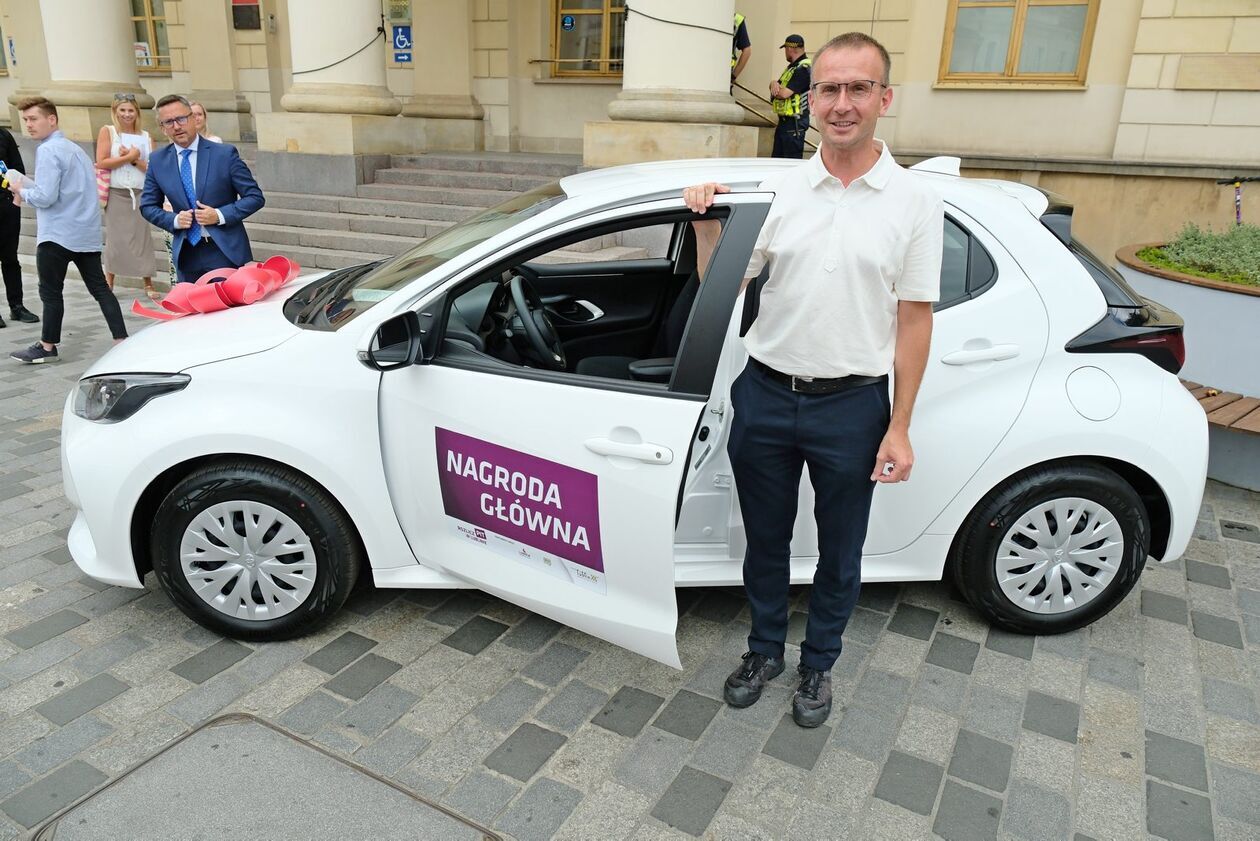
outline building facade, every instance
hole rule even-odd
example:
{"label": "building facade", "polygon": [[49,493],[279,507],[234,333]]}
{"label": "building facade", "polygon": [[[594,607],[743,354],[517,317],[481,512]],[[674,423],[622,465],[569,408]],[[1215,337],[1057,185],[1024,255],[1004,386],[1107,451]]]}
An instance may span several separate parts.
{"label": "building facade", "polygon": [[[260,175],[284,183],[318,171],[333,193],[353,188],[390,154],[453,150],[580,153],[591,166],[649,159],[757,153],[768,141],[747,108],[768,110],[729,85],[731,19],[735,10],[746,16],[754,47],[740,82],[760,94],[783,67],[782,38],[800,32],[810,52],[830,37],[852,29],[870,33],[887,45],[893,57],[894,103],[880,130],[902,162],[939,154],[959,155],[967,171],[1032,182],[1078,199],[1078,213],[1100,243],[1167,237],[1186,220],[1223,225],[1232,217],[1233,192],[1214,179],[1260,172],[1260,0],[691,0],[685,4],[651,0],[488,0],[0,0],[1,92],[11,103],[30,92],[48,93],[63,109],[63,126],[75,139],[88,140],[106,119],[113,93],[134,92],[143,106],[170,92],[187,93],[206,104],[212,130],[226,139],[257,141]],[[1244,217],[1260,218],[1260,189],[1245,197]]]}

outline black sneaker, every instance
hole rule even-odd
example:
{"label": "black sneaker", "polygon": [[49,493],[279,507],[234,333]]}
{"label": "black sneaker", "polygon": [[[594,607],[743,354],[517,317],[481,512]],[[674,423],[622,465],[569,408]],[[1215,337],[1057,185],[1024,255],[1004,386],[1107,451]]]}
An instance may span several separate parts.
{"label": "black sneaker", "polygon": [[724,686],[724,699],[728,705],[738,708],[744,708],[752,705],[758,700],[766,684],[771,680],[781,674],[784,668],[784,661],[780,658],[772,658],[751,651],[742,655],[742,665],[728,676]]}
{"label": "black sneaker", "polygon": [[60,361],[56,346],[51,350],[46,350],[40,342],[36,342],[27,349],[13,352],[10,357],[26,364],[37,364]]}
{"label": "black sneaker", "polygon": [[39,317],[23,306],[19,305],[11,309],[11,319],[15,321],[26,323],[37,323],[40,321]]}
{"label": "black sneaker", "polygon": [[828,718],[832,707],[832,693],[830,672],[813,669],[799,665],[800,683],[792,701],[792,712],[794,721],[801,727],[812,728],[819,726]]}

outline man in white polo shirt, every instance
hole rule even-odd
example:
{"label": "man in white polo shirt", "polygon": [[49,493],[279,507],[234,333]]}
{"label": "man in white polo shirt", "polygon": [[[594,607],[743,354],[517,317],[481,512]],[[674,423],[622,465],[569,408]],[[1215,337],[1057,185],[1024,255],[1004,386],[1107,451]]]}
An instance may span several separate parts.
{"label": "man in white polo shirt", "polygon": [[[793,710],[794,721],[805,728],[821,725],[831,711],[831,668],[841,652],[841,636],[859,594],[861,556],[875,484],[907,481],[914,463],[909,431],[913,405],[926,364],[942,256],[943,202],[939,195],[895,163],[886,145],[875,137],[876,122],[891,106],[890,59],[885,48],[866,34],[853,32],[833,38],[815,54],[809,108],[822,135],[821,148],[807,163],[766,180],[759,189],[776,194],[745,276],[753,279],[768,265],[768,278],[760,292],[758,314],[745,339],[750,362],[732,387],[733,421],[728,445],[747,534],[744,579],[752,620],[747,652],[724,684],[726,703],[741,708],[757,702],[766,683],[782,672],[788,620],[789,551],[802,467],[807,465],[814,490],[820,557],[814,576]],[[688,206],[702,214],[725,186],[705,183],[683,191]],[[718,233],[716,222],[697,223],[700,265],[705,265]],[[894,395],[889,402],[888,373],[894,372]]]}

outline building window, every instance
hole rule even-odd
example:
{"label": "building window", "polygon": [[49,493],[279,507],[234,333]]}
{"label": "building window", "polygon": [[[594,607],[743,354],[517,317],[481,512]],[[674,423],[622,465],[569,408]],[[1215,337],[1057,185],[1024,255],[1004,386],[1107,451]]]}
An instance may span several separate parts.
{"label": "building window", "polygon": [[169,73],[171,68],[164,0],[130,0],[134,37],[133,45],[137,67],[143,72],[154,72]]}
{"label": "building window", "polygon": [[622,0],[556,0],[553,7],[554,22],[552,47],[553,71],[555,76],[621,76],[624,50],[624,33],[626,10]]}
{"label": "building window", "polygon": [[2,28],[0,28],[0,76],[7,76],[9,69],[9,55],[10,45],[9,40],[4,34]]}
{"label": "building window", "polygon": [[940,81],[970,83],[1050,83],[1083,84],[1100,0],[950,0],[940,72]]}

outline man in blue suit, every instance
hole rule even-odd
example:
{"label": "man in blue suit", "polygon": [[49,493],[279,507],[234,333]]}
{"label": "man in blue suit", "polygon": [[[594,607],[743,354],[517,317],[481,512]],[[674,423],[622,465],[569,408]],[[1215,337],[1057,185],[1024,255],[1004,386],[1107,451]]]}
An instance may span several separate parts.
{"label": "man in blue suit", "polygon": [[[173,232],[172,257],[179,282],[191,282],[212,269],[241,266],[253,259],[243,220],[264,206],[264,195],[234,146],[203,139],[196,132],[188,99],[170,94],[157,101],[158,124],[173,143],[151,155],[140,203],[141,215],[154,226]],[[172,211],[163,210],[163,200],[169,201]]]}

